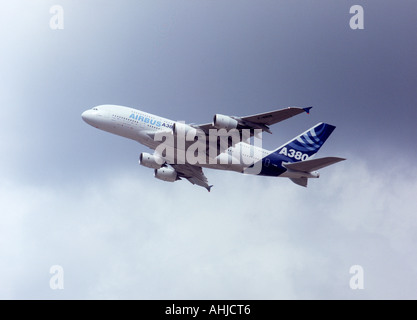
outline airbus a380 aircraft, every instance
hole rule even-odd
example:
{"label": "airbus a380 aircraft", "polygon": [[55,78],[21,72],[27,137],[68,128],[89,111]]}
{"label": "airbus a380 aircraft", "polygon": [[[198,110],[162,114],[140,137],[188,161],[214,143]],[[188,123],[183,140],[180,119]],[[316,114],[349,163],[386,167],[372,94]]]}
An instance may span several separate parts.
{"label": "airbus a380 aircraft", "polygon": [[82,120],[94,127],[124,137],[134,140],[154,150],[154,154],[140,153],[140,165],[154,169],[154,176],[160,180],[172,182],[184,178],[195,184],[204,187],[210,192],[211,186],[203,172],[202,168],[220,169],[264,176],[287,177],[296,184],[306,187],[309,178],[319,178],[317,170],[346,159],[335,157],[330,157],[311,159],[319,150],[336,127],[329,124],[320,123],[291,140],[275,150],[270,151],[257,146],[250,144],[250,137],[255,136],[254,141],[259,134],[264,131],[271,133],[269,126],[304,112],[309,113],[310,108],[289,107],[284,109],[243,117],[227,116],[219,114],[215,115],[212,123],[199,125],[187,124],[170,120],[132,108],[114,105],[100,105],[82,113]]}

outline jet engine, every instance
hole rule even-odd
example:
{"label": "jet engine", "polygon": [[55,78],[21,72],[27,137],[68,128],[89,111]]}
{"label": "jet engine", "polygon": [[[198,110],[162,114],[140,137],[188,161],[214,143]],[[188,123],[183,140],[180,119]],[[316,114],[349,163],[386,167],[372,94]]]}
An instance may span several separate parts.
{"label": "jet engine", "polygon": [[172,182],[178,180],[178,176],[177,173],[174,168],[170,167],[162,167],[158,169],[155,169],[154,174],[155,178],[165,181]]}
{"label": "jet engine", "polygon": [[225,129],[227,130],[236,129],[239,123],[238,121],[228,116],[222,115],[220,114],[216,114],[213,119],[213,126],[218,129]]}
{"label": "jet engine", "polygon": [[173,131],[176,136],[179,132],[180,132],[186,136],[190,136],[193,137],[197,135],[197,129],[191,126],[181,122],[175,122],[173,125]]}
{"label": "jet engine", "polygon": [[150,153],[144,153],[144,152],[140,154],[140,156],[139,161],[140,165],[150,168],[154,169],[158,169],[162,167],[162,166],[165,162],[162,158],[156,155],[148,154]]}

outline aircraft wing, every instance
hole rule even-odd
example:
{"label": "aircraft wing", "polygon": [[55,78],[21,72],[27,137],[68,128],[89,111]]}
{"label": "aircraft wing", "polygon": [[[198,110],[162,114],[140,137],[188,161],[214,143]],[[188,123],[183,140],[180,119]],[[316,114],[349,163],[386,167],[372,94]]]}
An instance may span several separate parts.
{"label": "aircraft wing", "polygon": [[187,179],[190,183],[195,184],[196,184],[205,188],[210,192],[210,188],[213,186],[208,184],[208,180],[204,174],[202,168],[198,166],[194,165],[186,164],[170,164],[177,172],[179,177]]}
{"label": "aircraft wing", "polygon": [[317,170],[336,163],[342,161],[347,160],[343,158],[333,157],[323,157],[325,158],[320,158],[302,161],[298,162],[290,163],[284,163],[284,165],[287,169],[304,172],[309,172]]}
{"label": "aircraft wing", "polygon": [[252,123],[267,125],[269,126],[287,119],[304,112],[309,113],[309,110],[313,107],[305,108],[293,107],[290,107],[270,112],[262,113],[250,116],[242,117],[242,120]]}
{"label": "aircraft wing", "polygon": [[[238,130],[245,129],[260,129],[269,133],[272,133],[269,128],[269,126],[287,119],[304,112],[308,113],[312,107],[303,108],[297,107],[289,107],[283,109],[241,117],[231,116],[233,117],[229,117],[238,121]],[[215,129],[212,122],[209,124],[196,125],[207,134],[209,131],[209,129]]]}
{"label": "aircraft wing", "polygon": [[[185,133],[186,127],[196,129],[196,135],[208,137],[210,133],[210,129],[217,129],[214,124],[216,117],[222,117],[223,120],[228,121],[232,121],[235,125],[235,127],[240,133],[239,139],[228,139],[227,132],[225,139],[221,140],[218,136],[216,145],[210,145],[209,140],[205,139],[206,156],[210,156],[212,153],[218,155],[222,153],[227,149],[235,145],[235,143],[239,142],[253,136],[255,133],[254,129],[259,129],[271,133],[269,126],[271,125],[287,119],[304,112],[308,113],[312,107],[303,108],[297,107],[288,107],[283,109],[241,117],[220,115],[216,114],[212,123],[196,125],[196,124],[185,125],[184,130]],[[242,129],[249,129],[250,133],[250,137],[243,138]],[[196,141],[184,141],[184,144],[185,150]],[[166,131],[176,136],[175,129]],[[155,133],[149,133],[148,136],[153,140]],[[210,148],[216,148],[214,153],[210,152]],[[187,178],[190,182],[198,184],[197,182],[194,182]],[[207,182],[205,182],[204,188],[208,186]],[[174,127],[179,124],[175,122]]]}

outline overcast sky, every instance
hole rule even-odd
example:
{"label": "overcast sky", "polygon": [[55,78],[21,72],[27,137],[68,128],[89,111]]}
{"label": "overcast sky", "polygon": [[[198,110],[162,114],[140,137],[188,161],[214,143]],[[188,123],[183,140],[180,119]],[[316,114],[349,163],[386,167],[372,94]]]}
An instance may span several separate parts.
{"label": "overcast sky", "polygon": [[[209,0],[55,1],[9,0],[0,2],[0,109],[2,114],[0,172],[0,299],[329,299],[417,299],[417,170],[416,166],[417,104],[417,1],[347,1]],[[272,127],[273,135],[264,134],[264,148],[273,149],[322,120],[338,127],[320,151],[319,156],[341,156],[349,160],[321,170],[321,178],[310,182],[307,190],[286,179],[250,176],[204,169],[210,183],[214,185],[211,193],[186,181],[167,183],[154,178],[152,170],[138,165],[139,153],[150,150],[135,142],[92,128],[79,117],[83,111],[100,104],[115,104],[129,106],[175,120],[197,123],[209,123],[215,113],[243,116],[290,106],[314,106],[310,115],[303,114]],[[364,7],[364,30],[351,30],[349,8],[357,3]],[[64,290],[51,290],[49,269],[56,264],[64,269]],[[364,290],[352,290],[349,285],[352,265],[361,265],[364,271]],[[51,30],[51,6],[61,5],[64,15],[64,30]]]}

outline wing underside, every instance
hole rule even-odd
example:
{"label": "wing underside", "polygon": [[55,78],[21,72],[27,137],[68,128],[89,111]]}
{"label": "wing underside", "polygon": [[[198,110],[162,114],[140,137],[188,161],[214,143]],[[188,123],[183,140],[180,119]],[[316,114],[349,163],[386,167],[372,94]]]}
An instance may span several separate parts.
{"label": "wing underside", "polygon": [[288,169],[304,172],[309,172],[317,170],[323,168],[341,161],[345,160],[344,158],[334,157],[325,157],[323,158],[313,159],[299,162],[291,163],[285,163],[284,166]]}
{"label": "wing underside", "polygon": [[243,120],[255,123],[261,123],[267,125],[272,125],[290,118],[296,115],[300,114],[304,112],[309,113],[310,108],[289,107],[283,109],[270,112],[262,113],[250,116],[242,117]]}
{"label": "wing underside", "polygon": [[210,188],[213,186],[208,184],[208,180],[203,171],[201,167],[193,165],[187,164],[170,164],[176,171],[177,172],[179,177],[187,179],[190,183],[195,184],[201,186],[205,188],[210,192]]}

